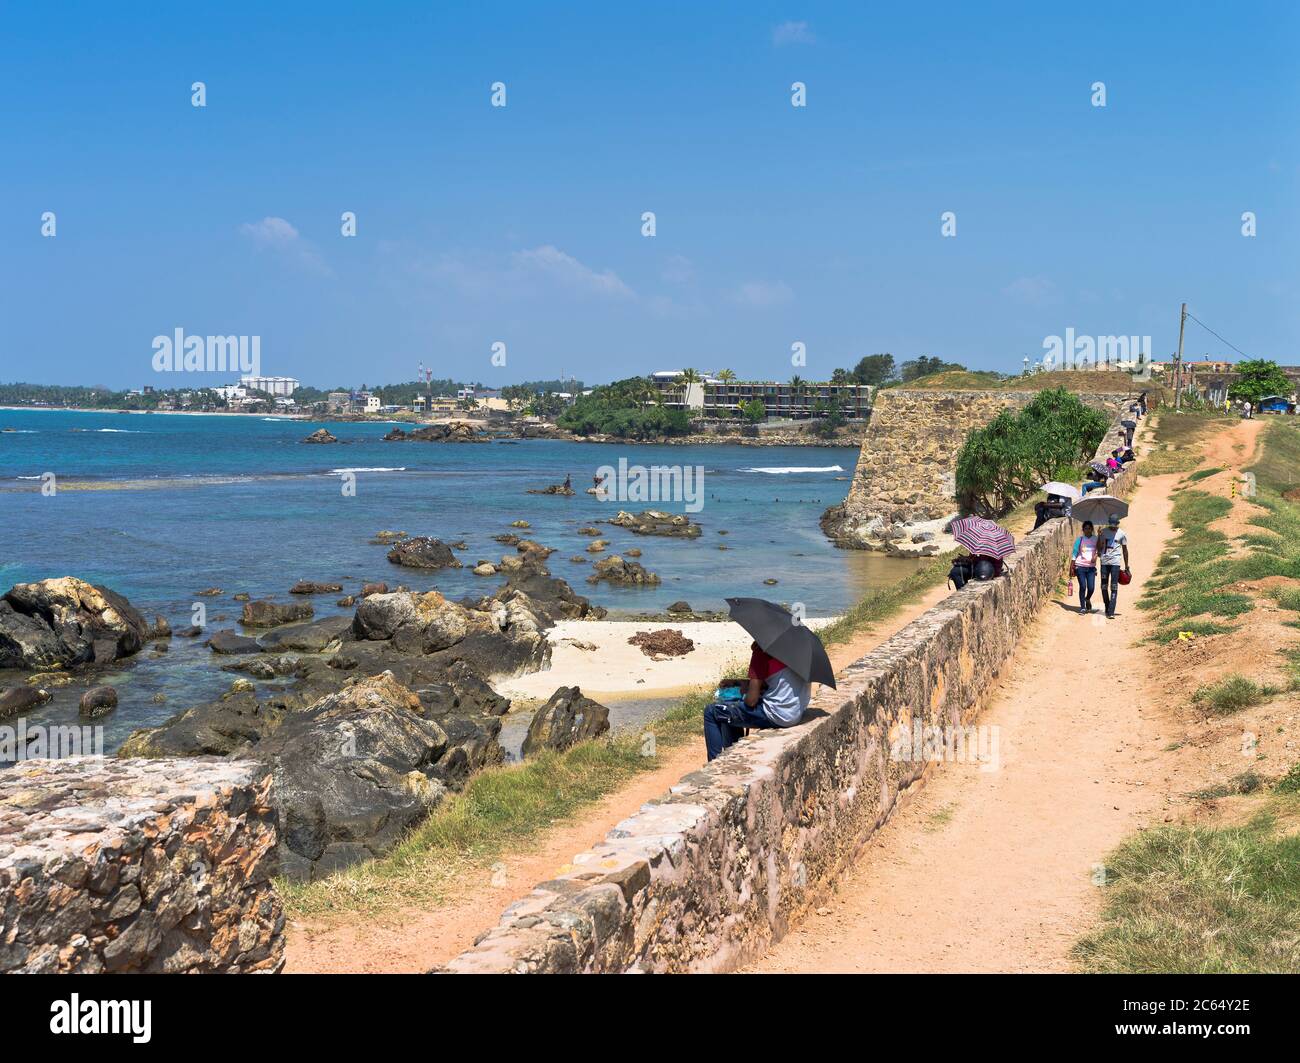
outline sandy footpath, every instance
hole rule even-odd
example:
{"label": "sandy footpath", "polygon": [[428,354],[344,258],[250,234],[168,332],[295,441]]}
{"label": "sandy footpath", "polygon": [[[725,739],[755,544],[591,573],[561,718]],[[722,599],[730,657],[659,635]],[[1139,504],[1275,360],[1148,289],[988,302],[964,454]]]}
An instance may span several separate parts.
{"label": "sandy footpath", "polygon": [[1154,621],[1135,605],[1173,531],[1169,521],[1173,490],[1183,474],[1142,478],[1124,527],[1131,541],[1133,584],[1120,589],[1118,618],[1078,615],[1074,598],[1047,603],[996,684],[976,722],[1000,734],[1000,766],[993,772],[962,763],[938,764],[923,788],[902,798],[901,806],[838,884],[834,898],[747,969],[767,973],[877,973],[1060,972],[1071,970],[1070,947],[1098,918],[1102,895],[1095,882],[1107,853],[1134,831],[1172,818],[1170,799],[1159,782],[1167,772],[1169,738],[1179,730],[1173,711],[1142,684],[1159,650],[1142,641]]}

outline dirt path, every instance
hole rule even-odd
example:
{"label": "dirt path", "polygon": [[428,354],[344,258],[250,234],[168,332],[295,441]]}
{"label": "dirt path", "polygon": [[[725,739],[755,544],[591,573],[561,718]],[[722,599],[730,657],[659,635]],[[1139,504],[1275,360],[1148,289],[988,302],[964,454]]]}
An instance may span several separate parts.
{"label": "dirt path", "polygon": [[[300,973],[419,972],[450,959],[472,945],[475,936],[496,923],[500,911],[538,883],[551,877],[576,854],[599,842],[615,825],[705,762],[702,738],[670,752],[663,763],[582,813],[580,820],[561,824],[539,836],[531,849],[504,858],[505,870],[494,877],[486,871],[453,902],[435,909],[411,908],[370,916],[351,914],[335,918],[290,921],[287,933],[287,971]],[[916,602],[845,644],[831,648],[830,655],[836,669],[848,664],[902,628],[949,593],[947,586],[932,589]]]}
{"label": "dirt path", "polygon": [[[1105,855],[1131,831],[1173,817],[1164,782],[1167,736],[1179,729],[1169,709],[1142,695],[1142,684],[1152,671],[1151,646],[1140,644],[1147,619],[1133,604],[1171,532],[1171,491],[1180,475],[1147,479],[1139,487],[1124,525],[1130,539],[1134,583],[1121,591],[1119,617],[1081,616],[1055,603],[1047,605],[977,722],[999,730],[1001,769],[985,773],[975,764],[940,764],[923,787],[890,821],[842,882],[834,900],[750,969],[756,972],[1047,972],[1069,970],[1069,947],[1096,918],[1100,897],[1092,879]],[[1244,422],[1218,433],[1207,448],[1209,460],[1238,468],[1253,451],[1258,422]]]}

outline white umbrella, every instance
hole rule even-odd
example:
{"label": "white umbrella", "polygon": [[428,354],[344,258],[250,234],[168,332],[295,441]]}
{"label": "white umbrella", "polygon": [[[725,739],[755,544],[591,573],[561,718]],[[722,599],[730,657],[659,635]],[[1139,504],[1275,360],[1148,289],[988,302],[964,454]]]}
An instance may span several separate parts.
{"label": "white umbrella", "polygon": [[1075,520],[1092,522],[1096,524],[1106,523],[1112,516],[1122,518],[1128,515],[1129,507],[1127,502],[1112,495],[1097,494],[1095,492],[1072,504],[1072,512]]}
{"label": "white umbrella", "polygon": [[1080,498],[1080,490],[1075,486],[1067,483],[1056,481],[1045,483],[1039,489],[1047,493],[1072,500],[1076,500]]}

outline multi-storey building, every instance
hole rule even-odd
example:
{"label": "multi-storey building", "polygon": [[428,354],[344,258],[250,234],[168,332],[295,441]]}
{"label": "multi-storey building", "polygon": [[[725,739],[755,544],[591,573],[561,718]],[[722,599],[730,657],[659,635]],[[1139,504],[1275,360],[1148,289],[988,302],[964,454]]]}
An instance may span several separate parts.
{"label": "multi-storey building", "polygon": [[688,383],[681,381],[682,371],[665,371],[652,374],[651,378],[665,406],[688,409],[702,417],[717,418],[736,418],[740,403],[761,400],[768,418],[808,418],[814,416],[819,404],[826,406],[838,404],[845,417],[864,418],[869,415],[873,388],[867,385],[806,382],[797,387],[787,382],[721,380],[709,374],[701,374],[700,380]]}

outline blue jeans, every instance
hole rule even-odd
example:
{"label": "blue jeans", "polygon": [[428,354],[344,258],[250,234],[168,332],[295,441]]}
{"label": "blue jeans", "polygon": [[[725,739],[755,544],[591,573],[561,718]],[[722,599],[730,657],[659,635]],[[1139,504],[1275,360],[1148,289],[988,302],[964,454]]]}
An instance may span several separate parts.
{"label": "blue jeans", "polygon": [[1113,564],[1103,564],[1101,568],[1101,589],[1107,617],[1114,616],[1116,611],[1118,588],[1118,575],[1121,570],[1122,566]]}
{"label": "blue jeans", "polygon": [[1081,608],[1086,608],[1090,606],[1091,599],[1095,589],[1096,577],[1096,567],[1076,567],[1075,573],[1079,584],[1079,600]]}
{"label": "blue jeans", "polygon": [[769,728],[775,726],[768,718],[760,707],[750,708],[741,701],[711,703],[704,711],[704,732],[708,761],[713,760],[729,746],[741,738],[746,728]]}

